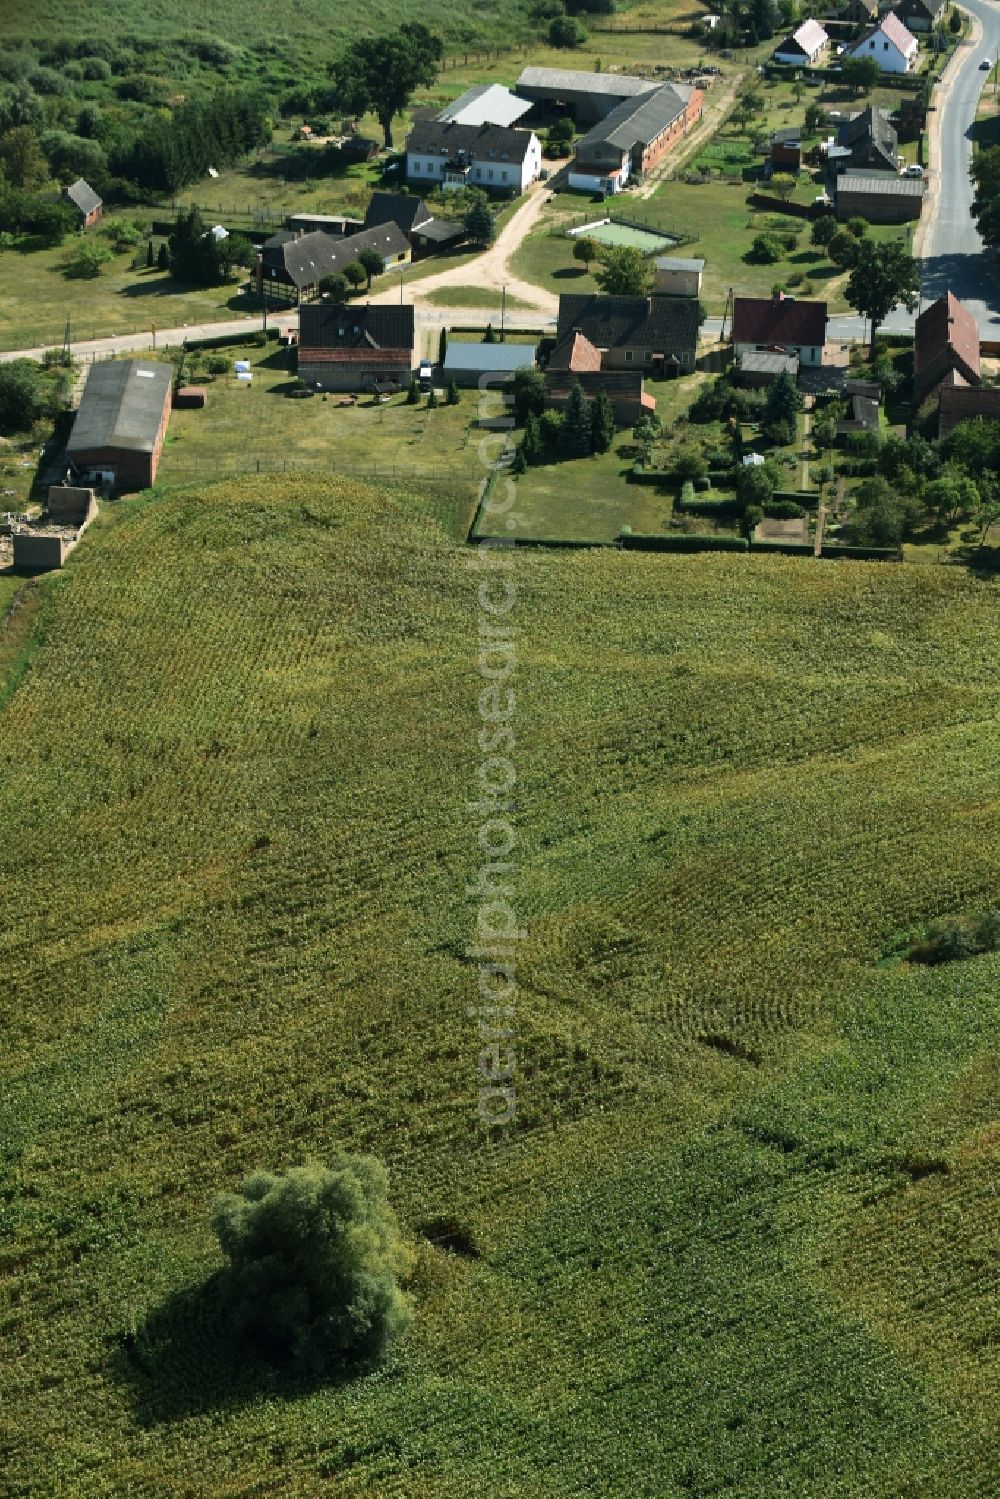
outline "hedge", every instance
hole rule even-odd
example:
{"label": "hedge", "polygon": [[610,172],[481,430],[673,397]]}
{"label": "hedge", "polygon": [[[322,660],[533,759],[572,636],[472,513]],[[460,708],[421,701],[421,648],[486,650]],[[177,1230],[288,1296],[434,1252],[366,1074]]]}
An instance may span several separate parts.
{"label": "hedge", "polygon": [[706,551],[749,552],[749,543],[742,537],[714,534],[645,535],[625,532],[619,534],[618,542],[623,549],[668,552],[685,552],[689,553]]}
{"label": "hedge", "polygon": [[821,556],[833,560],[840,559],[902,562],[902,552],[900,548],[883,548],[835,543],[823,543]]}
{"label": "hedge", "polygon": [[696,495],[689,500],[683,497],[679,498],[675,507],[679,511],[687,514],[719,517],[742,514],[743,507],[733,495],[712,498]]}
{"label": "hedge", "polygon": [[[236,346],[261,346],[261,330],[248,330],[248,331],[188,340],[184,343],[187,350],[203,350]],[[277,340],[279,330],[275,327],[266,329],[266,341]]]}
{"label": "hedge", "polygon": [[750,550],[755,553],[759,552],[795,556],[814,556],[813,542],[798,542],[776,539],[751,540]]}
{"label": "hedge", "polygon": [[815,491],[774,490],[773,495],[773,500],[778,503],[785,502],[791,502],[807,508],[815,508],[818,502],[819,494]]}

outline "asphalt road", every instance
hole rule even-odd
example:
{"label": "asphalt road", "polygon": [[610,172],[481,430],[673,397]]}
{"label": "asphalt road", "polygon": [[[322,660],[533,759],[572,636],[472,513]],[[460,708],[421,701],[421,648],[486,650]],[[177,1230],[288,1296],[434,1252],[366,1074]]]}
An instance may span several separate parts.
{"label": "asphalt road", "polygon": [[984,247],[971,216],[973,185],[969,174],[972,155],[972,129],[982,89],[989,75],[979,67],[984,58],[995,62],[1000,54],[1000,7],[988,0],[962,0],[962,5],[978,19],[982,29],[981,39],[964,50],[964,60],[938,99],[940,118],[938,134],[939,157],[931,164],[938,177],[938,193],[933,217],[927,224],[922,252],[922,293],[924,306],[950,289],[978,319],[982,337],[1000,338],[1000,264]]}

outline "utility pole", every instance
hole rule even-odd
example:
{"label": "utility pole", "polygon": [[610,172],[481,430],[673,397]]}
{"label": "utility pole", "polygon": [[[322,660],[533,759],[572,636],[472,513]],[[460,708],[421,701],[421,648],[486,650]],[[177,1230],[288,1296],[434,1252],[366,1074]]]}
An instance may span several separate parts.
{"label": "utility pole", "polygon": [[63,354],[65,362],[69,360],[71,349],[71,318],[67,314],[66,324],[64,334]]}
{"label": "utility pole", "polygon": [[506,289],[505,284],[502,287],[501,318],[501,323],[500,340],[502,344],[505,340],[505,301]]}

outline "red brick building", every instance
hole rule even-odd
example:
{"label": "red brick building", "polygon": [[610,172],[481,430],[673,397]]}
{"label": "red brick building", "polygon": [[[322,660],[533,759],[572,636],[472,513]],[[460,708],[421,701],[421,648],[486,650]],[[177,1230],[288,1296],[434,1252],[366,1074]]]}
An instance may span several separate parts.
{"label": "red brick building", "polygon": [[917,394],[921,398],[949,375],[956,374],[969,386],[978,386],[981,382],[979,329],[976,319],[949,290],[916,319],[914,338],[914,378]]}
{"label": "red brick building", "polygon": [[106,483],[120,493],[148,488],[154,481],[171,409],[172,365],[154,361],[126,361],[108,360],[91,366],[67,447],[68,456],[77,475]]}

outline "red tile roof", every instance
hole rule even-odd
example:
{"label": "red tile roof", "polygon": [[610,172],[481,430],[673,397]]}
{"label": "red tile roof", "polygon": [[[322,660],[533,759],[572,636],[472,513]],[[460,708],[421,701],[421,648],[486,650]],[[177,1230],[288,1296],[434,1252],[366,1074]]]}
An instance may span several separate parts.
{"label": "red tile roof", "polygon": [[939,437],[947,436],[959,423],[980,417],[993,421],[1000,421],[1000,387],[983,387],[975,388],[943,385],[939,393]]}
{"label": "red tile roof", "polygon": [[737,298],[734,303],[732,335],[734,342],[761,345],[822,347],[826,341],[827,303],[817,301],[801,301],[790,297],[772,298]]}
{"label": "red tile roof", "polygon": [[913,47],[917,44],[916,39],[896,14],[890,13],[882,19],[879,28],[887,39],[894,44],[904,56],[908,56]]}
{"label": "red tile roof", "polygon": [[601,368],[601,353],[585,335],[578,330],[573,330],[560,341],[549,357],[548,368],[555,370],[569,370],[574,372],[595,371]]}
{"label": "red tile roof", "polygon": [[946,355],[956,362],[959,369],[976,381],[980,378],[980,345],[978,324],[974,317],[949,290],[917,317],[914,339],[914,371],[919,385],[922,373]]}

